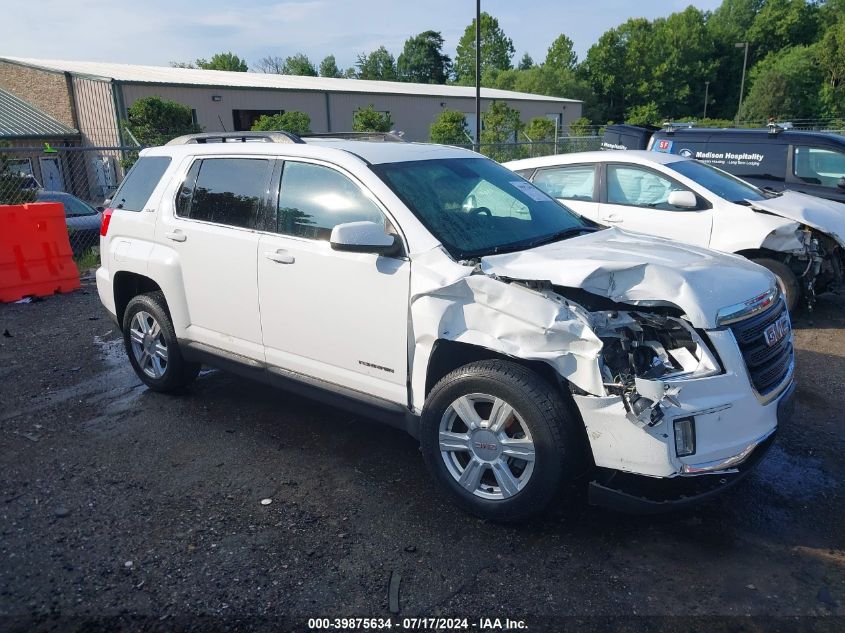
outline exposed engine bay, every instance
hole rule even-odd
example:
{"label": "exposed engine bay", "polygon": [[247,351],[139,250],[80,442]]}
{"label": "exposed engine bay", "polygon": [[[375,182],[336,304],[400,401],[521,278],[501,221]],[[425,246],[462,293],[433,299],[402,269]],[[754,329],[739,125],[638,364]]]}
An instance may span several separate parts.
{"label": "exposed engine bay", "polygon": [[622,396],[629,420],[640,426],[654,426],[663,419],[662,402],[680,406],[677,399],[679,388],[665,388],[655,395],[652,383],[647,394],[642,393],[645,381],[661,381],[667,378],[678,380],[686,378],[699,378],[720,373],[719,365],[700,335],[683,319],[654,313],[608,311],[591,314],[595,330],[603,344],[599,362],[604,384],[609,394]]}

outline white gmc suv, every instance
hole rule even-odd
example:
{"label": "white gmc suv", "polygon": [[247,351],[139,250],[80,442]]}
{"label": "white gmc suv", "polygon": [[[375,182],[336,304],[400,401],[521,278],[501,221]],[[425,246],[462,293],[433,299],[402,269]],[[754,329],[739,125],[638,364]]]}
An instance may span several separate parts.
{"label": "white gmc suv", "polygon": [[419,439],[426,464],[439,484],[463,509],[494,520],[520,521],[547,508],[570,482],[588,484],[590,502],[632,511],[654,511],[702,500],[738,481],[761,457],[789,410],[793,391],[793,348],[789,317],[771,273],[743,258],[614,229],[600,230],[504,167],[470,151],[435,145],[294,136],[284,133],[192,135],[143,151],[104,213],[97,283],[101,301],[122,328],[129,360],[142,381],[163,393],[186,387],[205,363],[317,397],[401,427]]}

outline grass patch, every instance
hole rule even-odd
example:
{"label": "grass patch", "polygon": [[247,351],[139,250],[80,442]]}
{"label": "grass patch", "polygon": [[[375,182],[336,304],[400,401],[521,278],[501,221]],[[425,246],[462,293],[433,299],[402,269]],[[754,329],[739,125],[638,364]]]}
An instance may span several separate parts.
{"label": "grass patch", "polygon": [[100,259],[99,248],[94,247],[86,250],[80,255],[73,257],[81,276],[89,271],[98,267],[100,263]]}

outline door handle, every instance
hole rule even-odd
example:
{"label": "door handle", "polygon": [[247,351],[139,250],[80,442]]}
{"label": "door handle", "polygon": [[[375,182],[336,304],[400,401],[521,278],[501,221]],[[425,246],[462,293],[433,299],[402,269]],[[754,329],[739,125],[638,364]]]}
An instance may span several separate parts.
{"label": "door handle", "polygon": [[187,239],[187,235],[183,233],[183,232],[179,230],[174,231],[165,233],[165,237],[173,241],[180,242],[185,242]]}
{"label": "door handle", "polygon": [[274,252],[265,252],[265,257],[270,260],[282,264],[291,264],[295,263],[295,257],[282,249],[280,249]]}

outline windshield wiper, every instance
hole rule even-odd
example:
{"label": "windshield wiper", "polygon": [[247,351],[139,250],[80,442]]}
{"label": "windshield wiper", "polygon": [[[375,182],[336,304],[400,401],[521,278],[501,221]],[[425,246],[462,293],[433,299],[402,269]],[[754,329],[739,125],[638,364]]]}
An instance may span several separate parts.
{"label": "windshield wiper", "polygon": [[584,227],[571,227],[555,233],[530,241],[517,242],[489,248],[472,251],[462,251],[457,254],[457,260],[470,260],[487,256],[520,251],[569,238],[584,233],[591,233],[602,229],[598,227],[582,226]]}
{"label": "windshield wiper", "polygon": [[597,231],[597,228],[584,226],[582,227],[571,227],[550,235],[539,238],[532,241],[527,244],[526,248],[533,248],[542,245],[564,240],[585,233],[591,233]]}

